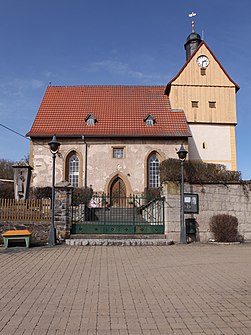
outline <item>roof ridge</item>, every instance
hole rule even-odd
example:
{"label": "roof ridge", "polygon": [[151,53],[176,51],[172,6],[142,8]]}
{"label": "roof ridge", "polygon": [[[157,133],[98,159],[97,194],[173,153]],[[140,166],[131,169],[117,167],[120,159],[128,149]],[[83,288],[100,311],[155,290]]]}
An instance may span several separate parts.
{"label": "roof ridge", "polygon": [[162,84],[164,85],[51,85],[47,86],[48,88],[52,87],[53,88],[73,88],[77,87],[81,88],[82,87],[117,87],[122,88],[127,87],[131,88],[131,87],[135,88],[139,87],[140,88],[153,88],[157,87],[159,88],[166,87],[166,85]]}

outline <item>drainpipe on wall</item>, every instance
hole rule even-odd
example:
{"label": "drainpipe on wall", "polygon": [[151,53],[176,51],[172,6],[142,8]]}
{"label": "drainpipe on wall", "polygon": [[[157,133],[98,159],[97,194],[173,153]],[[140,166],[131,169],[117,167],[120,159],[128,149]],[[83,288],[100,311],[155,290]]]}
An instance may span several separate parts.
{"label": "drainpipe on wall", "polygon": [[87,153],[88,155],[87,148],[87,144],[85,140],[85,136],[83,134],[82,139],[85,145],[85,154],[84,169],[84,187],[87,188]]}

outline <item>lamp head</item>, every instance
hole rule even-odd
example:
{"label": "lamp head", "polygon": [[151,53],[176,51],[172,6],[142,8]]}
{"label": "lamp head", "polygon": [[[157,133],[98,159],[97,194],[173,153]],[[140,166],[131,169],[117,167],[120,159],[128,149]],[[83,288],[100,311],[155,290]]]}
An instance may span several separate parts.
{"label": "lamp head", "polygon": [[56,154],[58,151],[61,144],[61,143],[57,141],[56,136],[57,135],[53,135],[53,138],[52,139],[48,144],[50,148],[51,153]]}
{"label": "lamp head", "polygon": [[181,146],[178,152],[177,151],[178,156],[181,161],[185,161],[186,157],[188,153],[188,152],[184,147],[182,143]]}

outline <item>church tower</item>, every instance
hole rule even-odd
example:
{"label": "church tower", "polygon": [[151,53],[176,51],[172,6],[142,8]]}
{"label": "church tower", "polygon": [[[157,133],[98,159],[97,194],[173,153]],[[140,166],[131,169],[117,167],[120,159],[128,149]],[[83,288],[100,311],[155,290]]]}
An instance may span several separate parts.
{"label": "church tower", "polygon": [[188,37],[184,46],[186,51],[186,62],[176,76],[167,84],[165,93],[169,96],[170,102],[173,109],[180,109],[184,110],[192,136],[189,140],[189,159],[192,160],[218,164],[223,164],[230,170],[236,170],[236,151],[235,128],[237,123],[236,110],[236,93],[239,87],[229,76],[208,46],[194,30],[194,25],[192,25],[192,32]]}

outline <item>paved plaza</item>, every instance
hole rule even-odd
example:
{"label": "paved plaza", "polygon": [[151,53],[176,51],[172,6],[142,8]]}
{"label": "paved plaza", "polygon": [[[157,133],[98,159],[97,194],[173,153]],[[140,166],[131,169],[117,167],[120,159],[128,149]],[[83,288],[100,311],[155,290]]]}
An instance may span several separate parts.
{"label": "paved plaza", "polygon": [[129,335],[210,334],[251,334],[251,244],[235,245],[213,245],[191,244],[189,245],[155,246],[142,247],[138,246],[57,246],[53,248],[45,247],[0,249],[0,263],[1,267],[0,278],[1,287],[0,296],[0,335],[54,334],[85,335]]}

